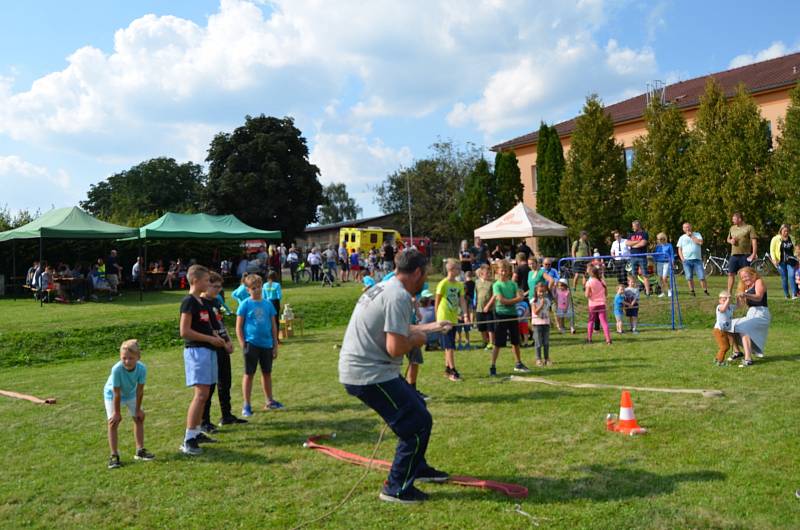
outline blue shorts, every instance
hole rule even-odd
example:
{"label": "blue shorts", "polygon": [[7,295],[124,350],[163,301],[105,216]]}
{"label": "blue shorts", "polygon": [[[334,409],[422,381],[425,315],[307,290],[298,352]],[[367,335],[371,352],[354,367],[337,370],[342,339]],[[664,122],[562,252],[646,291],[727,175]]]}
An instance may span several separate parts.
{"label": "blue shorts", "polygon": [[216,352],[212,349],[204,347],[185,347],[184,352],[185,376],[187,386],[216,384],[218,381],[218,369],[217,356]]}
{"label": "blue shorts", "polygon": [[705,280],[703,265],[701,259],[688,259],[683,262],[684,274],[687,280],[691,281],[695,277],[700,280]]}
{"label": "blue shorts", "polygon": [[455,340],[456,332],[456,328],[452,328],[446,333],[442,333],[440,339],[441,348],[445,349],[454,350],[456,346]]}
{"label": "blue shorts", "polygon": [[631,269],[631,273],[635,275],[637,272],[637,267],[642,271],[641,274],[646,277],[648,273],[647,266],[647,257],[639,257],[632,255],[630,259]]}
{"label": "blue shorts", "polygon": [[729,275],[736,275],[740,269],[751,266],[751,262],[746,259],[750,256],[749,255],[743,254],[736,254],[731,256],[729,261],[728,272]]}
{"label": "blue shorts", "polygon": [[621,320],[624,316],[622,309],[619,309],[615,308],[614,311],[614,315],[616,319]]}

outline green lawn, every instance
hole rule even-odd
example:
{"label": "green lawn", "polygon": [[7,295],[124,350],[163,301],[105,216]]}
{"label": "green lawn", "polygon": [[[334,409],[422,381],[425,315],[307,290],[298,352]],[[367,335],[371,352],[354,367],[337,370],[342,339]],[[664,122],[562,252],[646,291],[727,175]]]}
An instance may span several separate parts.
{"label": "green lawn", "polygon": [[[427,353],[419,387],[430,395],[434,429],[427,456],[432,464],[447,471],[521,484],[531,491],[520,507],[535,520],[514,511],[516,501],[491,492],[448,485],[422,487],[433,495],[427,504],[411,507],[387,505],[376,500],[384,473],[372,471],[349,502],[318,528],[532,528],[760,528],[800,528],[800,501],[796,500],[800,412],[792,407],[799,401],[798,305],[783,301],[776,279],[769,279],[773,320],[766,357],[750,369],[712,367],[713,299],[682,297],[689,327],[681,331],[647,330],[638,336],[615,337],[614,346],[582,344],[583,336],[554,335],[550,352],[557,365],[533,372],[559,381],[721,389],[725,398],[632,392],[637,418],[650,434],[633,438],[604,431],[604,414],[619,411],[618,390],[582,390],[489,379],[487,353],[476,351],[456,353],[464,383],[450,383],[442,376],[442,352]],[[108,472],[102,388],[116,355],[118,327],[177,324],[178,293],[151,295],[143,305],[133,293],[114,303],[40,307],[31,301],[1,300],[0,353],[7,337],[56,329],[110,337],[104,354],[51,362],[38,356],[34,365],[0,367],[0,388],[59,399],[53,407],[0,398],[1,438],[0,527],[289,527],[324,513],[340,500],[364,470],[302,448],[307,435],[337,432],[336,447],[368,456],[382,425],[377,416],[345,393],[337,381],[338,344],[358,287],[323,289],[315,286],[287,289],[286,298],[311,321],[305,336],[286,341],[274,368],[276,395],[288,408],[280,412],[257,412],[250,425],[226,428],[200,458],[187,458],[178,452],[190,391],[184,387],[181,346],[153,347],[143,342],[149,378],[145,394],[146,446],[158,456],[154,463],[133,462],[131,423],[126,418],[120,431],[124,468]],[[234,357],[234,406],[241,406],[239,376],[242,365],[238,350]],[[502,376],[511,374],[511,351],[503,350],[498,366]],[[378,456],[391,460],[394,442],[389,432]],[[533,349],[522,351],[529,362]]]}

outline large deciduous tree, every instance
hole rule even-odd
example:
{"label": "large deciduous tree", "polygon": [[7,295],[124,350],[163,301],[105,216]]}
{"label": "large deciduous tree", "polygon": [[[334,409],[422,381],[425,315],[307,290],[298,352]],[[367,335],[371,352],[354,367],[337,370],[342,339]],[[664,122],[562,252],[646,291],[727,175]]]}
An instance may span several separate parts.
{"label": "large deciduous tree", "polygon": [[323,201],[319,208],[318,216],[320,224],[327,224],[336,223],[344,221],[354,220],[361,214],[362,210],[355,201],[348,193],[344,183],[331,183],[323,188]]}
{"label": "large deciduous tree", "polygon": [[623,220],[622,195],[626,182],[626,170],[623,147],[613,138],[613,123],[602,107],[602,103],[596,95],[591,95],[587,99],[573,133],[564,176],[561,183],[560,210],[573,238],[577,237],[582,229],[587,231],[594,245],[606,239],[614,228],[620,227]]}
{"label": "large deciduous tree", "polygon": [[[481,150],[473,144],[468,144],[462,148],[455,145],[449,140],[432,144],[432,155],[425,159],[415,161],[410,167],[401,169],[389,175],[383,183],[374,188],[376,202],[384,213],[406,213],[408,206],[408,192],[410,188],[412,222],[414,227],[414,234],[431,238],[438,241],[455,241],[463,238],[467,235],[457,223],[453,223],[453,216],[459,209],[459,204],[467,177],[482,157]],[[401,228],[407,232],[408,228],[407,224]]]}
{"label": "large deciduous tree", "polygon": [[[542,122],[539,131],[538,136],[536,166],[537,179],[536,188],[536,211],[552,221],[563,223],[563,218],[559,206],[560,185],[564,175],[565,163],[561,141],[556,129]],[[564,245],[563,238],[542,237],[537,240],[540,254],[547,256],[555,256],[563,252]]]}
{"label": "large deciduous tree", "polygon": [[119,173],[112,175],[105,180],[90,186],[86,200],[80,203],[85,210],[99,217],[124,224],[129,223],[134,225],[142,220],[153,220],[168,211],[184,212],[197,210],[200,205],[205,177],[202,166],[191,162],[180,164],[171,158],[161,157],[148,160]]}
{"label": "large deciduous tree", "polygon": [[318,206],[323,202],[322,186],[318,180],[319,168],[309,162],[307,142],[290,117],[282,119],[262,115],[256,117],[246,116],[244,125],[235,129],[232,133],[219,133],[213,139],[208,153],[209,171],[205,205],[212,214],[234,214],[248,224],[265,229],[280,229],[285,240],[291,240],[304,232],[305,226],[316,220]]}
{"label": "large deciduous tree", "polygon": [[645,111],[647,134],[636,139],[633,144],[634,158],[624,196],[627,216],[632,219],[640,219],[645,227],[653,233],[664,231],[674,243],[679,236],[685,216],[687,193],[687,184],[693,180],[693,172],[689,153],[690,137],[686,122],[681,113],[674,105],[666,105],[654,98]]}

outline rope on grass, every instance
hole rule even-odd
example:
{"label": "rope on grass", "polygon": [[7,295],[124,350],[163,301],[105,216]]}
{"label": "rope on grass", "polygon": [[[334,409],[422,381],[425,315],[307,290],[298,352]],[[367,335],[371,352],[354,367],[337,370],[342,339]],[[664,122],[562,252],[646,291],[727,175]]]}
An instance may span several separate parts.
{"label": "rope on grass", "polygon": [[710,389],[661,388],[653,387],[640,387],[624,385],[597,384],[591,383],[571,383],[553,380],[537,377],[524,377],[511,375],[509,381],[537,383],[554,386],[562,386],[583,389],[587,388],[600,389],[634,390],[639,391],[664,393],[687,394],[699,394],[705,397],[723,397],[724,393],[720,390]]}
{"label": "rope on grass", "polygon": [[368,463],[364,472],[353,485],[347,494],[343,497],[341,501],[325,513],[318,517],[301,523],[292,529],[297,530],[325,520],[332,515],[348,502],[357,488],[362,483],[369,473],[372,468],[372,464],[376,461],[376,456],[385,434],[388,428],[388,424],[385,424],[381,430],[377,441],[374,447]]}
{"label": "rope on grass", "polygon": [[0,390],[0,395],[11,398],[25,400],[38,404],[56,404],[56,398],[47,398],[43,399],[30,395],[14,392],[12,391]]}

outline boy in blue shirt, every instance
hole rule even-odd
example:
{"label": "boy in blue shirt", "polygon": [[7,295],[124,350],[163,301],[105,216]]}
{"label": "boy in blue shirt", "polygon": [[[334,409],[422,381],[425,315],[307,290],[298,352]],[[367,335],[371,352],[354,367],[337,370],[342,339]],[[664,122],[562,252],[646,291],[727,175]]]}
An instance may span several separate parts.
{"label": "boy in blue shirt", "polygon": [[103,391],[108,423],[108,437],[111,454],[108,464],[109,470],[121,467],[118,449],[118,426],[122,419],[121,413],[122,405],[127,409],[134,421],[134,431],[136,447],[135,460],[151,461],[156,457],[144,448],[144,437],[143,424],[145,417],[142,405],[144,386],[146,379],[146,366],[139,362],[141,353],[137,339],[131,339],[123,342],[120,348],[120,361],[113,366]]}
{"label": "boy in blue shirt", "polygon": [[276,326],[279,326],[279,319],[282,296],[281,284],[277,281],[278,277],[276,271],[270,271],[268,275],[268,280],[262,289],[263,293],[263,298],[269,301],[273,306],[275,310],[275,316]]}
{"label": "boy in blue shirt", "polygon": [[269,301],[263,299],[262,281],[260,276],[252,274],[245,277],[245,284],[251,297],[242,302],[237,309],[237,317],[236,328],[238,340],[244,354],[245,373],[243,377],[242,387],[244,404],[241,414],[246,417],[252,416],[252,407],[250,402],[253,379],[256,369],[260,364],[262,386],[266,400],[265,410],[275,410],[285,408],[281,403],[273,399],[271,374],[273,361],[278,355],[277,329],[275,317],[276,313],[273,304]]}

